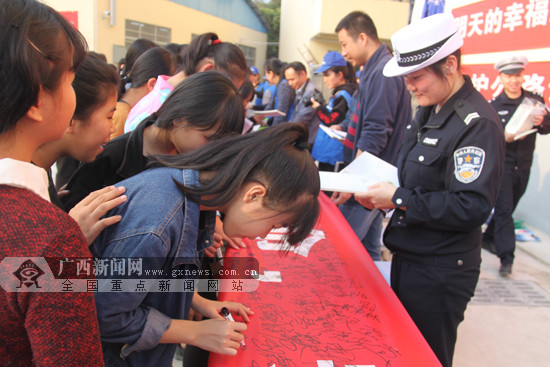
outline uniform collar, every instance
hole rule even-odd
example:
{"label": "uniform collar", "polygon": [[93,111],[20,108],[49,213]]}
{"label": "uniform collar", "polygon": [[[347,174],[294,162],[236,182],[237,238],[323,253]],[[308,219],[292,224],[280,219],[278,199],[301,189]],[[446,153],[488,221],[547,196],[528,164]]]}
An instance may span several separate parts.
{"label": "uniform collar", "polygon": [[[463,86],[452,96],[447,101],[441,109],[437,114],[432,113],[432,118],[428,120],[424,127],[429,128],[440,128],[449,118],[454,112],[454,106],[455,102],[461,99],[466,99],[467,97],[474,89],[473,85],[469,76],[464,75],[465,82]],[[432,112],[435,107],[431,105],[430,109]]]}
{"label": "uniform collar", "polygon": [[502,103],[508,104],[517,105],[521,102],[526,95],[525,91],[522,87],[521,92],[522,90],[520,97],[512,99],[513,98],[508,97],[504,90],[499,96],[499,100],[500,99]]}

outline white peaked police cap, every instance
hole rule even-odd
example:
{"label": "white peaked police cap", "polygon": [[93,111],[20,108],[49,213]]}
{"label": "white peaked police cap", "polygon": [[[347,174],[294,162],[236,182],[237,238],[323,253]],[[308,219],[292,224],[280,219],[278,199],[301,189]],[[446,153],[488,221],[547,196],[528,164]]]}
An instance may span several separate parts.
{"label": "white peaked police cap", "polygon": [[509,56],[502,59],[497,62],[494,67],[498,71],[502,73],[509,74],[515,74],[523,71],[528,62],[527,57],[519,55]]}
{"label": "white peaked police cap", "polygon": [[416,21],[401,29],[392,35],[391,40],[394,51],[394,57],[388,61],[383,70],[383,74],[388,77],[408,74],[433,64],[442,59],[448,56],[460,48],[463,44],[463,40],[458,30],[458,26],[452,14],[448,13],[440,13]]}

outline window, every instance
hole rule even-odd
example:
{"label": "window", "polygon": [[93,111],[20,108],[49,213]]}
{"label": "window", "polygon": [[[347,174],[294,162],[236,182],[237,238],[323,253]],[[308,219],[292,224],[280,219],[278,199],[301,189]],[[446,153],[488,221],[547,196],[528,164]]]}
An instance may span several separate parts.
{"label": "window", "polygon": [[150,40],[162,46],[171,42],[171,29],[169,28],[154,25],[131,20],[126,19],[125,24],[125,47],[129,47],[135,40],[142,38]]}
{"label": "window", "polygon": [[238,46],[243,52],[245,56],[247,63],[247,65],[251,66],[255,65],[256,53],[256,48],[242,45],[239,44]]}

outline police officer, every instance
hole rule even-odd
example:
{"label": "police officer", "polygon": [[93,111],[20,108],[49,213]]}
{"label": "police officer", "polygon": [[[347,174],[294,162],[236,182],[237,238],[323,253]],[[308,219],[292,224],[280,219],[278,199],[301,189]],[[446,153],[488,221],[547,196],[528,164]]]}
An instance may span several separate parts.
{"label": "police officer", "polygon": [[515,238],[514,223],[512,215],[527,186],[535,148],[536,134],[534,133],[527,135],[521,133],[533,126],[532,132],[546,134],[550,132],[550,116],[542,98],[538,95],[523,89],[524,77],[524,69],[528,60],[523,56],[509,56],[497,62],[494,67],[499,71],[504,91],[490,102],[497,112],[504,127],[508,126],[509,121],[520,104],[527,98],[536,103],[538,101],[544,107],[536,109],[526,122],[528,126],[513,133],[505,131],[506,145],[505,167],[497,200],[494,210],[494,214],[483,236],[483,247],[497,254],[501,262],[499,273],[502,277],[511,274],[515,248]]}
{"label": "police officer", "polygon": [[379,183],[369,187],[367,192],[355,194],[356,199],[367,208],[396,209],[384,233],[384,243],[393,253],[391,276],[392,288],[444,367],[451,366],[458,325],[463,319],[466,306],[473,295],[479,277],[481,258],[481,226],[489,215],[496,199],[503,168],[505,148],[503,129],[494,110],[473,86],[470,78],[460,73],[460,49],[463,43],[452,14],[438,14],[420,20],[405,27],[391,37],[395,55],[384,67],[384,76],[405,75],[406,86],[415,96],[420,107],[413,122],[406,127],[403,144],[398,157],[399,189],[389,183]]}

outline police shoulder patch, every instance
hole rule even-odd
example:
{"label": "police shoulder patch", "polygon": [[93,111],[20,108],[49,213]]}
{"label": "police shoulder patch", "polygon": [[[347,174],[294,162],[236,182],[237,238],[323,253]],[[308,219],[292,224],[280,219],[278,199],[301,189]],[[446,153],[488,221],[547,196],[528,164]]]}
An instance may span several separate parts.
{"label": "police shoulder patch", "polygon": [[454,153],[455,177],[458,181],[466,184],[475,181],[480,175],[482,171],[485,159],[485,152],[483,149],[473,146],[458,148]]}
{"label": "police shoulder patch", "polygon": [[454,109],[462,121],[467,125],[468,125],[473,121],[478,118],[480,118],[480,116],[473,105],[466,100],[458,99],[454,104]]}

